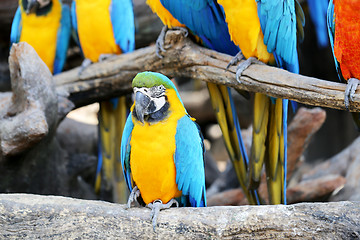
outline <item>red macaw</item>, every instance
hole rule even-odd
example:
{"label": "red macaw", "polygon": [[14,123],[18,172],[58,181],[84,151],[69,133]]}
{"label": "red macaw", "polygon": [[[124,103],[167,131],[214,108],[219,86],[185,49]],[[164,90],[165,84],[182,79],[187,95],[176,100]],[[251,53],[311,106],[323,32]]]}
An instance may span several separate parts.
{"label": "red macaw", "polygon": [[[327,17],[328,29],[331,47],[332,47],[337,73],[341,81],[348,83],[345,93],[345,107],[349,109],[350,103],[353,99],[353,96],[359,83],[360,75],[360,0],[330,0]],[[360,123],[359,114],[354,113],[353,116],[356,124],[360,129]]]}

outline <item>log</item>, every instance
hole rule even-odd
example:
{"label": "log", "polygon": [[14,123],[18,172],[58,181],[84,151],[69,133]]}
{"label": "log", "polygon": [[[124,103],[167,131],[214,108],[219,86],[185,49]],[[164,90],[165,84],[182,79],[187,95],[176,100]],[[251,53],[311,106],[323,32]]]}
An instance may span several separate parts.
{"label": "log", "polygon": [[[305,104],[345,110],[344,99],[345,84],[327,81],[291,73],[281,69],[264,65],[252,65],[244,71],[239,83],[235,78],[236,67],[232,65],[227,72],[226,67],[232,56],[220,53],[198,46],[189,39],[184,37],[182,31],[169,31],[166,36],[165,44],[168,49],[163,55],[162,60],[155,55],[155,46],[145,47],[130,53],[120,55],[113,58],[108,61],[91,65],[79,77],[78,68],[59,74],[55,77],[58,88],[64,89],[70,93],[70,99],[78,106],[85,105],[93,102],[128,93],[131,91],[131,81],[136,74],[146,70],[160,72],[170,77],[181,77],[192,78],[225,85],[241,90],[264,93],[270,96],[290,99]],[[358,90],[354,96],[354,100],[349,107],[349,111],[360,111],[360,95]]]}
{"label": "log", "polygon": [[302,162],[300,160],[303,154],[314,134],[318,131],[325,121],[326,117],[326,113],[324,109],[318,108],[309,109],[302,107],[297,112],[295,116],[291,122],[288,128],[288,146],[287,177],[287,181],[289,181],[293,174],[294,170],[300,166]]}
{"label": "log", "polygon": [[29,44],[23,42],[18,44],[14,44],[11,50],[9,58],[9,64],[12,83],[11,81],[13,93],[1,93],[0,96],[0,159],[4,156],[9,156],[18,154],[32,147],[39,142],[46,136],[55,129],[59,120],[63,117],[72,109],[73,105],[65,98],[57,95],[52,75],[47,67]]}
{"label": "log", "polygon": [[290,205],[223,207],[191,208],[174,208],[161,211],[158,218],[158,224],[154,233],[151,222],[149,209],[136,207],[126,210],[125,205],[115,204],[99,201],[83,200],[54,196],[45,196],[25,194],[0,194],[0,237],[4,239],[77,239],[179,239],[299,239],[357,239],[360,235],[360,202],[310,203],[305,203]]}

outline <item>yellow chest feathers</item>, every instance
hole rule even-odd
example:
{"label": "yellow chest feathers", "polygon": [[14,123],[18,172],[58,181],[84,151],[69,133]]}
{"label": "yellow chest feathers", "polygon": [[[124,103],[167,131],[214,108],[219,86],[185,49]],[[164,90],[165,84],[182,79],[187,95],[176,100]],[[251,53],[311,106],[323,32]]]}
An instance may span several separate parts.
{"label": "yellow chest feathers", "polygon": [[178,99],[174,90],[167,90],[167,94],[170,105],[169,112],[169,117],[157,123],[151,125],[146,122],[142,126],[133,118],[134,126],[131,138],[131,142],[130,165],[133,178],[140,191],[144,201],[147,204],[157,199],[161,199],[165,203],[171,199],[182,195],[176,184],[176,170],[174,162],[174,156],[176,147],[175,138],[177,121],[187,113]]}
{"label": "yellow chest feathers", "polygon": [[77,0],[76,3],[76,13],[78,28],[78,32],[80,44],[85,57],[89,59],[94,62],[97,62],[101,54],[120,54],[121,50],[117,44],[116,45],[110,13],[110,8],[111,0],[95,0],[91,1]]}
{"label": "yellow chest feathers", "polygon": [[27,15],[24,10],[21,3],[20,6],[22,9],[21,13],[22,23],[22,28],[21,32],[20,41],[24,41],[28,43],[33,47],[40,57],[47,65],[51,72],[53,72],[54,62],[56,53],[57,37],[58,30],[60,26],[61,14],[61,6],[60,1],[54,0],[52,7],[50,11],[47,15],[39,16],[32,14]]}

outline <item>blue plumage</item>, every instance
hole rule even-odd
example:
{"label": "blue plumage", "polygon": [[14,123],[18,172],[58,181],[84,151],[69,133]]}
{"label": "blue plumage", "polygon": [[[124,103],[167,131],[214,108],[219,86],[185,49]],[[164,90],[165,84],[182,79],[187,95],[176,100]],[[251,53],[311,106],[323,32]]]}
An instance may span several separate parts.
{"label": "blue plumage", "polygon": [[71,34],[71,19],[70,10],[68,6],[63,4],[62,9],[62,17],[60,23],[60,27],[58,31],[57,42],[56,52],[54,64],[54,69],[53,73],[56,74],[61,72],[65,63],[67,51]]}
{"label": "blue plumage", "polygon": [[327,12],[327,26],[330,44],[333,55],[335,65],[338,76],[341,82],[345,82],[345,80],[342,75],[341,72],[340,66],[335,56],[334,51],[334,47],[335,29],[334,8],[333,0],[330,0]]}
{"label": "blue plumage", "polygon": [[125,178],[125,180],[130,191],[131,193],[132,189],[131,171],[130,166],[130,155],[131,147],[130,143],[131,137],[131,133],[133,129],[134,125],[132,121],[132,114],[130,113],[127,118],[122,137],[121,142],[121,164],[123,167],[123,174]]}
{"label": "blue plumage", "polygon": [[10,37],[10,41],[11,43],[15,43],[19,42],[21,33],[21,12],[20,7],[18,7],[15,14],[12,24]]}
{"label": "blue plumage", "polygon": [[134,16],[132,2],[128,0],[124,0],[120,1],[116,0],[112,0],[111,5],[110,11],[114,34],[116,43],[121,49],[125,53],[133,51],[135,48],[135,33]]}
{"label": "blue plumage", "polygon": [[[178,121],[176,135],[175,134],[176,146],[175,156],[176,176],[176,182],[183,195],[187,196],[192,207],[197,207],[206,206],[205,187],[205,183],[204,162],[198,159],[204,159],[204,150],[203,141],[200,131],[195,122],[193,122],[187,114]],[[186,203],[182,202],[180,204],[186,205]],[[180,200],[184,202],[184,199]],[[202,149],[198,148],[202,147]]]}
{"label": "blue plumage", "polygon": [[188,27],[195,34],[201,38],[205,46],[220,52],[226,53],[234,56],[239,52],[239,48],[231,41],[222,7],[213,0],[198,0],[196,1],[180,0],[175,1],[171,0],[161,0],[162,5],[180,22]]}
{"label": "blue plumage", "polygon": [[328,0],[307,0],[308,5],[309,9],[310,17],[315,27],[315,30],[317,38],[318,46],[320,47],[324,47],[328,46],[328,36],[326,26],[326,16],[328,5]]}
{"label": "blue plumage", "polygon": [[297,22],[295,10],[295,0],[276,0],[272,1],[256,0],[258,7],[258,15],[260,20],[261,28],[264,34],[264,43],[267,47],[268,52],[274,53],[275,58],[278,66],[295,73],[299,73],[297,47],[297,33],[296,35],[297,28],[296,24]]}

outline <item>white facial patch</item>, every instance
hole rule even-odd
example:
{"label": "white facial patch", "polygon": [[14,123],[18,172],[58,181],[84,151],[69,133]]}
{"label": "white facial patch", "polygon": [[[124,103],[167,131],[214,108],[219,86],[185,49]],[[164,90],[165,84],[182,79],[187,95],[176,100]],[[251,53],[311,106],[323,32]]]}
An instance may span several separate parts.
{"label": "white facial patch", "polygon": [[39,4],[39,8],[41,8],[47,6],[49,3],[50,5],[51,0],[37,0],[37,1]]}
{"label": "white facial patch", "polygon": [[151,99],[154,103],[156,107],[156,109],[152,112],[157,112],[159,110],[165,105],[166,101],[165,96],[162,96],[158,98],[151,98]]}
{"label": "white facial patch", "polygon": [[151,101],[155,106],[155,110],[153,110],[150,112],[149,110],[145,111],[145,114],[148,114],[153,113],[159,110],[166,104],[165,89],[163,85],[160,85],[160,86],[152,88],[148,89],[150,88],[143,87],[139,88],[135,87],[133,89],[135,95],[137,93],[135,92],[140,92],[149,97]]}

